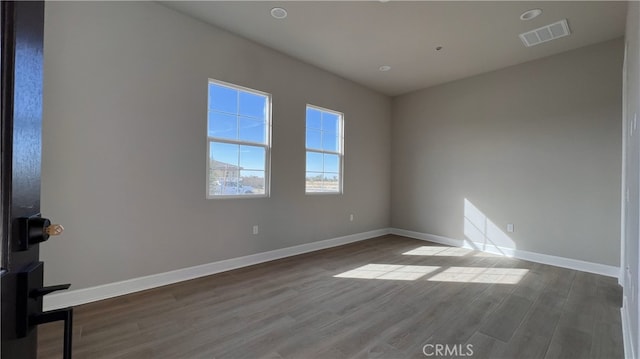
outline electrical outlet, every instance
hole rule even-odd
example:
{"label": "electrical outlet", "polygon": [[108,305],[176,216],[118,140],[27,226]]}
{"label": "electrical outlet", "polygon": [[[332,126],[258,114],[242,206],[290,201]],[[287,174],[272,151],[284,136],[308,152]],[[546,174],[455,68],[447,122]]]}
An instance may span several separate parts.
{"label": "electrical outlet", "polygon": [[509,223],[508,225],[507,223],[507,232],[514,232],[514,224]]}
{"label": "electrical outlet", "polygon": [[257,235],[259,233],[259,229],[258,225],[254,225],[253,228],[253,235]]}
{"label": "electrical outlet", "polygon": [[353,222],[354,220],[354,214],[350,214],[349,219],[349,221]]}

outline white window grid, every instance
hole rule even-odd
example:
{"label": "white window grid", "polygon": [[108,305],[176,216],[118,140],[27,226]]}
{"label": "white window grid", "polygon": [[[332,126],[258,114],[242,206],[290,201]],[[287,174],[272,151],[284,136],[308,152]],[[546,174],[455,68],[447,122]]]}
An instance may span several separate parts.
{"label": "white window grid", "polygon": [[[212,83],[217,85],[226,87],[241,91],[263,96],[267,97],[266,110],[266,119],[265,128],[266,126],[265,140],[263,143],[251,141],[232,140],[227,138],[222,138],[209,135],[208,127],[209,123],[207,115],[207,146],[206,187],[206,199],[259,198],[270,197],[270,173],[272,128],[272,97],[269,93],[214,79],[209,79],[208,84]],[[238,145],[261,147],[265,150],[265,169],[242,169],[248,171],[264,171],[265,179],[265,186],[264,193],[258,194],[213,195],[211,193],[211,185],[210,181],[211,167],[211,160],[210,155],[211,151],[211,147],[214,142]],[[213,111],[224,114],[239,116],[239,110],[240,102],[238,101],[236,112],[232,113],[216,110],[212,110],[207,105],[207,113]],[[237,131],[240,131],[239,125]],[[241,155],[239,151],[238,157]]]}
{"label": "white window grid", "polygon": [[[339,119],[338,132],[338,142],[337,146],[338,150],[335,151],[313,148],[306,147],[306,139],[305,142],[306,152],[312,152],[320,154],[329,154],[338,155],[339,162],[338,165],[339,174],[338,183],[338,191],[313,191],[311,192],[306,190],[306,179],[305,182],[305,193],[308,195],[331,195],[342,194],[344,189],[343,185],[344,179],[344,113],[315,105],[307,104],[306,108],[311,108],[319,111],[337,115]],[[306,121],[306,110],[305,113],[305,137],[307,132]],[[325,173],[323,167],[323,175]],[[306,170],[305,172],[305,180],[306,178]]]}

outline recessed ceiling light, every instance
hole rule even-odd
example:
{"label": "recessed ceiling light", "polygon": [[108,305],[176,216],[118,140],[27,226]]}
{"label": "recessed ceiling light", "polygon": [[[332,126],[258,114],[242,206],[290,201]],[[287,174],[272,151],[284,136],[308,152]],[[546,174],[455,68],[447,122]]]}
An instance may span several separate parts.
{"label": "recessed ceiling light", "polygon": [[283,19],[287,17],[287,13],[286,9],[278,7],[274,7],[276,8],[272,8],[270,12],[272,17],[276,18],[277,19]]}
{"label": "recessed ceiling light", "polygon": [[524,21],[530,20],[542,14],[542,10],[540,9],[532,9],[524,12],[520,15],[520,19]]}
{"label": "recessed ceiling light", "polygon": [[379,2],[384,3],[391,1],[389,0],[378,0]]}
{"label": "recessed ceiling light", "polygon": [[391,68],[392,67],[388,65],[384,65],[379,67],[379,71],[385,72],[390,70]]}

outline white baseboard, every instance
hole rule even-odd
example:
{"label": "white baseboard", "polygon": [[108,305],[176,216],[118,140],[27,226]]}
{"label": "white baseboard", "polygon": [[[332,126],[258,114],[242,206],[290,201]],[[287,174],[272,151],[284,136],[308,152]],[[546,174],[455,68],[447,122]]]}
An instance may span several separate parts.
{"label": "white baseboard", "polygon": [[621,309],[622,333],[623,337],[624,349],[624,357],[627,359],[636,359],[634,351],[633,338],[631,337],[632,333],[630,326],[630,314],[628,308],[627,297],[623,295],[623,305]]}
{"label": "white baseboard", "polygon": [[97,286],[53,294],[44,297],[43,310],[49,310],[79,305],[132,293],[179,282],[218,273],[301,254],[351,243],[385,235],[391,233],[390,229],[386,228],[377,230],[349,235],[265,252],[181,269]]}
{"label": "white baseboard", "polygon": [[538,263],[545,264],[592,273],[618,278],[620,275],[620,268],[618,267],[568,258],[543,254],[521,250],[492,245],[488,246],[482,243],[478,243],[449,238],[430,234],[392,228],[391,233],[397,235],[433,242],[446,245],[480,250],[484,252],[516,258]]}
{"label": "white baseboard", "polygon": [[391,228],[391,232],[392,234],[406,237],[428,241],[451,246],[459,247],[463,247],[464,241],[425,233],[417,232],[395,228]]}
{"label": "white baseboard", "polygon": [[620,268],[601,264],[572,259],[501,247],[483,248],[482,244],[463,241],[435,235],[394,228],[386,228],[377,230],[349,235],[291,247],[225,260],[148,276],[81,289],[52,294],[45,297],[43,305],[45,310],[49,310],[84,304],[188,280],[292,256],[351,243],[392,233],[401,236],[429,241],[450,246],[470,248],[530,261],[609,276],[614,277],[619,277]]}

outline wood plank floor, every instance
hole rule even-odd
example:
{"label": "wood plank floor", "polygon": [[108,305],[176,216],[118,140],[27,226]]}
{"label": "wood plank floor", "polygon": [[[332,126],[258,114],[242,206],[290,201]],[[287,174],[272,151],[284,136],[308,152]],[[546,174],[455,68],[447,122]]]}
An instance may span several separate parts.
{"label": "wood plank floor", "polygon": [[[74,324],[74,358],[425,358],[424,349],[430,354],[436,354],[436,343],[461,350],[444,356],[469,357],[467,349],[472,348],[474,358],[623,358],[623,348],[620,317],[621,291],[616,279],[389,235],[348,245],[271,262],[77,307]],[[39,328],[39,358],[60,358],[62,329],[60,323],[50,323]]]}

